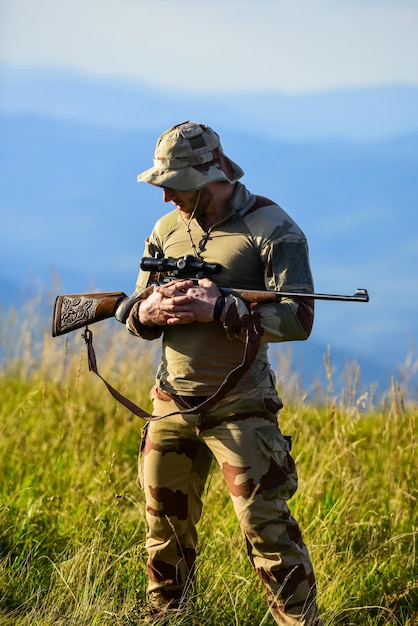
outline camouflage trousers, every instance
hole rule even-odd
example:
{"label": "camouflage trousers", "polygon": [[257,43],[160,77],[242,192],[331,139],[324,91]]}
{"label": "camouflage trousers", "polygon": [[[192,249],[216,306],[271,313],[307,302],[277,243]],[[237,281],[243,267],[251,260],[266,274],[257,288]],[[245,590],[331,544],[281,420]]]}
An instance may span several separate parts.
{"label": "camouflage trousers", "polygon": [[[283,626],[299,625],[304,626],[323,625],[316,606],[316,585],[311,561],[297,522],[291,515],[287,502],[297,489],[297,472],[289,450],[289,441],[282,435],[277,423],[277,410],[281,406],[274,394],[267,399],[262,391],[259,398],[252,390],[251,397],[230,395],[204,416],[179,414],[147,423],[143,430],[139,460],[139,483],[145,492],[148,530],[145,546],[149,556],[147,564],[149,582],[146,594],[152,611],[163,614],[165,610],[180,607],[193,581],[198,536],[196,528],[202,512],[202,495],[212,460],[216,460],[223,474],[244,538],[251,564],[266,587],[268,606],[276,622]],[[154,396],[154,415],[165,415],[180,409],[172,399],[162,399]]]}

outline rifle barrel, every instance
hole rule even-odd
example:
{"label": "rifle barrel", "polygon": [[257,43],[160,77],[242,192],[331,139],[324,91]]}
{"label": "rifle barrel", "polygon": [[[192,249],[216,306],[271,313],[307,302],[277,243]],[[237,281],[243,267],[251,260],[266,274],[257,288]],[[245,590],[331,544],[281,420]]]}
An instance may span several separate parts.
{"label": "rifle barrel", "polygon": [[250,302],[279,301],[284,298],[310,298],[320,300],[348,301],[365,302],[369,302],[369,295],[367,289],[357,289],[353,295],[323,294],[318,293],[269,291],[237,289],[225,287],[218,287],[223,295],[227,296],[228,295],[235,294]]}

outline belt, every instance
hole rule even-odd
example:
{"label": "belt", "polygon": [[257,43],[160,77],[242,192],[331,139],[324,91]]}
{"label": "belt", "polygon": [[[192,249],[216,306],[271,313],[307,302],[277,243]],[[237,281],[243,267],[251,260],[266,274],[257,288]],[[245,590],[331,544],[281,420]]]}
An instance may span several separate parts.
{"label": "belt", "polygon": [[176,402],[176,400],[181,404],[185,404],[190,407],[194,407],[197,406],[207,400],[209,396],[196,396],[198,395],[191,396],[177,395],[173,395],[173,398]]}

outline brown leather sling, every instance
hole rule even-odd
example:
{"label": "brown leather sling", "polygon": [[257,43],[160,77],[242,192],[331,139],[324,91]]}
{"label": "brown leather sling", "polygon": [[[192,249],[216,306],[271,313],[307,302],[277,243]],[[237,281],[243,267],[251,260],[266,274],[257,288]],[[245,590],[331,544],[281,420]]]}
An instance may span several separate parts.
{"label": "brown leather sling", "polygon": [[[178,410],[163,416],[155,416],[149,413],[124,396],[105,380],[101,375],[98,370],[96,357],[93,345],[93,333],[86,327],[83,337],[86,343],[87,349],[89,370],[93,372],[102,380],[113,397],[135,415],[148,421],[160,419],[174,415],[179,413],[184,414],[199,414],[207,412],[217,404],[225,395],[231,391],[242,377],[248,370],[253,362],[257,353],[261,340],[262,332],[260,314],[257,303],[252,303],[250,313],[244,321],[246,326],[245,337],[245,344],[243,358],[241,364],[230,371],[216,391],[210,396],[197,405],[187,409]],[[176,396],[171,394],[167,394],[175,400]]]}

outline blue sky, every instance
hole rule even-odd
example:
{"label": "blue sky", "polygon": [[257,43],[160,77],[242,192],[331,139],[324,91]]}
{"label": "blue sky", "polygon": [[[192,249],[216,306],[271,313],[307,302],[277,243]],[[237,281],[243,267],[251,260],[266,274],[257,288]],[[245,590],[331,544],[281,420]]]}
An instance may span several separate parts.
{"label": "blue sky", "polygon": [[259,91],[266,90],[290,93],[313,92],[332,89],[395,84],[418,85],[418,1],[408,0],[202,0],[0,0],[0,63],[33,66],[46,65],[71,69],[94,76],[115,77],[144,82],[174,90],[200,92],[248,90]]}

